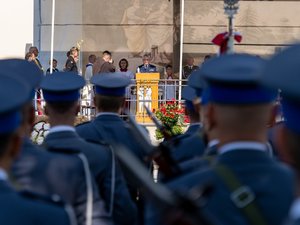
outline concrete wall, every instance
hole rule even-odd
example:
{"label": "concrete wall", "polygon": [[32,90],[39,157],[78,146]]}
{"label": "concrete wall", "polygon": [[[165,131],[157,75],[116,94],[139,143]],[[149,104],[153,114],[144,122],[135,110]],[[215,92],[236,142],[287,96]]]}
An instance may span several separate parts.
{"label": "concrete wall", "polygon": [[[129,60],[131,70],[135,70],[136,66],[141,63],[141,56],[146,52],[152,52],[152,63],[161,66],[171,63],[173,40],[173,6],[173,0],[154,0],[150,1],[142,0],[65,0],[56,2],[55,51],[55,57],[59,59],[59,67],[62,68],[66,59],[65,55],[69,48],[75,45],[79,41],[83,39],[81,61],[83,71],[89,54],[93,53],[99,56],[101,51],[108,50],[113,52],[116,66],[120,58],[124,57]],[[300,2],[294,1],[240,1],[240,9],[235,21],[236,30],[243,34],[243,42],[235,47],[236,51],[245,52],[261,55],[267,55],[272,53],[277,49],[300,38],[300,27],[298,23],[300,19]],[[196,63],[200,63],[205,54],[213,54],[218,52],[218,47],[211,45],[211,40],[217,33],[226,31],[227,19],[223,11],[223,1],[186,0],[184,39],[184,56],[191,55],[196,58]],[[40,47],[42,51],[41,60],[46,65],[49,58],[50,40],[51,0],[34,0],[41,3],[41,26],[35,26],[41,37]]]}
{"label": "concrete wall", "polygon": [[[243,40],[241,44],[235,47],[236,51],[263,55],[268,54],[272,54],[276,48],[300,39],[300,28],[299,24],[300,14],[300,2],[292,1],[241,1],[239,11],[236,17],[235,24],[236,31],[240,32],[243,36]],[[185,42],[185,52],[192,52],[196,53],[203,52],[210,53],[216,51],[215,47],[211,45],[211,39],[218,33],[226,31],[227,20],[223,12],[223,3],[214,1],[188,1],[186,14],[184,42]]]}
{"label": "concrete wall", "polygon": [[1,43],[0,58],[15,57],[24,58],[26,50],[26,44],[30,45],[33,41],[33,0],[23,0],[21,1],[1,1],[0,14],[0,25],[1,29],[0,42]]}

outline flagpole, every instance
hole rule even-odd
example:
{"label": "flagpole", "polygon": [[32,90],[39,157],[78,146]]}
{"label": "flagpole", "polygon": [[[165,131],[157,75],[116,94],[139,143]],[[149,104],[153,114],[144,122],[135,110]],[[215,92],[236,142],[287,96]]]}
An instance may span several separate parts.
{"label": "flagpole", "polygon": [[234,36],[233,27],[234,29],[233,23],[234,15],[238,13],[237,12],[239,7],[239,0],[224,0],[224,7],[225,13],[226,15],[227,13],[229,22],[228,23],[228,36],[229,34],[227,48],[226,54],[233,54],[234,52]]}
{"label": "flagpole", "polygon": [[51,30],[51,40],[50,57],[50,74],[52,74],[53,70],[53,60],[54,44],[54,32],[55,16],[55,0],[52,0],[52,13]]}
{"label": "flagpole", "polygon": [[184,14],[185,4],[185,0],[181,0],[181,12],[180,35],[180,52],[179,69],[179,87],[178,100],[181,100],[182,92],[182,72],[183,54],[183,43],[184,37],[183,39],[184,29]]}

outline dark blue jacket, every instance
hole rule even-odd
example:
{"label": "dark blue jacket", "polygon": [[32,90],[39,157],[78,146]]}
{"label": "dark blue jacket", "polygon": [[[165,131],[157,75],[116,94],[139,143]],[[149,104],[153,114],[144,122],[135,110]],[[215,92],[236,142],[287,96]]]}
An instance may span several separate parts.
{"label": "dark blue jacket", "polygon": [[144,65],[142,65],[138,66],[137,72],[139,70],[140,73],[152,73],[157,72],[157,70],[156,66],[150,64],[149,63],[147,67]]}
{"label": "dark blue jacket", "polygon": [[70,219],[63,207],[54,204],[49,202],[49,203],[34,200],[28,197],[23,196],[14,191],[6,181],[1,180],[0,183],[0,224],[7,225],[16,225],[20,224],[25,225],[62,225],[66,225],[70,224]]}
{"label": "dark blue jacket", "polygon": [[98,141],[103,141],[109,143],[118,143],[126,147],[137,157],[142,161],[144,161],[145,154],[142,149],[142,146],[140,146],[138,141],[133,135],[127,123],[125,122],[117,115],[104,114],[97,117],[91,122],[81,125],[76,127],[76,130],[79,135],[86,140]]}
{"label": "dark blue jacket", "polygon": [[184,161],[189,160],[195,157],[201,157],[204,153],[205,148],[205,144],[200,134],[202,128],[200,125],[196,124],[195,125],[191,125],[184,134],[175,137],[173,141],[174,145],[172,153],[173,158],[179,163],[183,162]]}
{"label": "dark blue jacket", "polygon": [[[32,143],[29,139],[25,139],[20,157],[13,163],[12,172],[13,177],[19,188],[32,191],[44,195],[51,195],[55,194],[60,196],[65,202],[73,206],[78,224],[85,224],[86,220],[87,189],[84,169],[81,160],[73,154],[48,152],[44,149],[42,149]],[[107,221],[109,218],[107,213],[104,208],[104,203],[100,200],[95,183],[93,182],[94,187],[93,206],[93,224],[101,224],[103,220]]]}
{"label": "dark blue jacket", "polygon": [[[136,219],[136,209],[134,204],[132,201],[122,174],[118,165],[114,159],[111,150],[105,145],[90,143],[79,137],[77,133],[70,131],[61,131],[57,132],[49,133],[45,139],[44,144],[51,148],[62,148],[67,145],[70,149],[75,149],[83,153],[86,157],[89,163],[91,171],[94,175],[100,196],[104,199],[107,211],[111,214],[115,224],[134,224]],[[115,171],[114,176],[114,183],[112,180],[112,175],[114,169]],[[113,170],[113,164],[115,165]]]}
{"label": "dark blue jacket", "polygon": [[[235,175],[242,184],[248,186],[254,192],[257,206],[259,211],[263,216],[268,224],[277,225],[281,225],[287,216],[290,207],[294,197],[294,178],[292,172],[286,167],[278,163],[265,152],[250,149],[248,150],[244,149],[242,150],[235,150],[221,154],[216,157],[216,165],[221,164],[229,168]],[[207,198],[207,203],[203,210],[206,215],[212,215],[225,225],[249,225],[248,221],[238,208],[233,203],[230,197],[230,193],[223,181],[216,173],[214,169],[208,167],[197,170],[169,183],[169,187],[182,193],[186,193],[193,188],[208,184],[213,185],[213,193]],[[161,224],[156,220],[162,217],[161,212],[157,212],[153,206],[150,206],[147,211],[146,224]]]}

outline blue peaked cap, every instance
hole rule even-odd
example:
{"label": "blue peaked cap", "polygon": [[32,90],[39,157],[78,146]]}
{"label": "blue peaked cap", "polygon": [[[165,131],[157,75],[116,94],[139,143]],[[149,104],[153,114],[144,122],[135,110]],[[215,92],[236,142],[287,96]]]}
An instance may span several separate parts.
{"label": "blue peaked cap", "polygon": [[207,83],[207,87],[203,94],[204,94],[207,101],[223,104],[255,104],[266,103],[274,101],[277,93],[260,85],[260,81],[263,69],[266,61],[258,57],[244,54],[233,54],[231,55],[225,55],[208,60],[201,68],[201,73],[203,78]]}
{"label": "blue peaked cap", "polygon": [[187,85],[195,89],[196,90],[196,94],[199,98],[200,97],[202,96],[202,92],[205,86],[205,84],[201,73],[201,69],[196,69],[198,70],[194,70],[189,77],[188,80]]}
{"label": "blue peaked cap", "polygon": [[182,99],[186,100],[185,101],[185,105],[187,109],[193,111],[195,110],[193,102],[198,96],[197,97],[196,91],[195,89],[189,86],[188,86],[184,87],[184,88],[182,92]]}
{"label": "blue peaked cap", "polygon": [[126,87],[130,84],[131,84],[131,80],[126,77],[124,77],[124,74],[117,72],[115,73],[101,73],[96,75],[92,77],[91,82],[93,84],[96,86],[96,94],[106,96],[124,96],[125,94]]}
{"label": "blue peaked cap", "polygon": [[274,56],[268,61],[262,76],[262,84],[271,89],[276,90],[280,89],[282,98],[281,102],[282,106],[282,111],[285,119],[285,123],[288,128],[294,132],[300,134],[300,65],[299,61],[300,55],[300,44],[295,44]]}
{"label": "blue peaked cap", "polygon": [[3,74],[1,70],[2,66],[0,66],[0,134],[4,134],[13,132],[20,126],[22,118],[21,117],[21,109],[24,104],[28,101],[28,97],[31,91],[29,86],[19,80],[12,77],[7,76],[7,74]]}
{"label": "blue peaked cap", "polygon": [[0,67],[3,75],[6,75],[18,79],[22,82],[23,82],[31,88],[31,92],[29,96],[29,100],[30,100],[34,97],[35,89],[36,88],[38,88],[42,78],[42,73],[40,69],[33,63],[22,59],[2,59],[4,60],[0,60]]}
{"label": "blue peaked cap", "polygon": [[55,72],[57,73],[50,74],[45,76],[42,81],[40,86],[43,91],[44,99],[49,102],[56,102],[73,101],[77,101],[80,97],[80,90],[85,84],[85,80],[79,75],[75,73],[71,72]]}

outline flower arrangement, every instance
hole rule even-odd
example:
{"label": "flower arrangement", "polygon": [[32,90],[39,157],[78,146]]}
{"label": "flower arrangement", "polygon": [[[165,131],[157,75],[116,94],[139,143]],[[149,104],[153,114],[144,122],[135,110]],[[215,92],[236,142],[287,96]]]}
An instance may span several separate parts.
{"label": "flower arrangement", "polygon": [[[185,123],[189,122],[184,112],[184,108],[174,100],[171,100],[161,105],[159,109],[155,112],[156,117],[161,121],[162,125],[166,128],[168,133],[172,136],[175,136],[183,133],[183,128],[182,128],[184,124]],[[155,136],[157,140],[163,139],[164,137],[162,133],[157,129],[155,132]]]}

